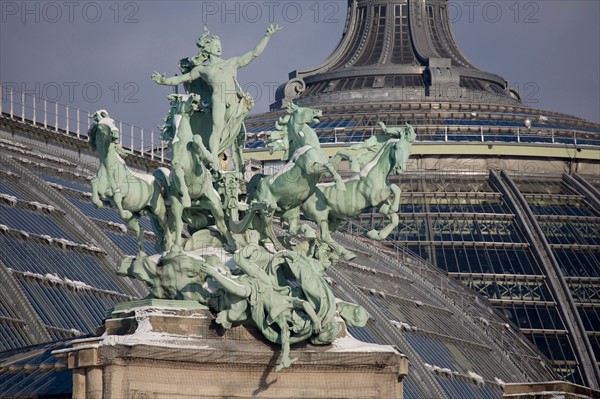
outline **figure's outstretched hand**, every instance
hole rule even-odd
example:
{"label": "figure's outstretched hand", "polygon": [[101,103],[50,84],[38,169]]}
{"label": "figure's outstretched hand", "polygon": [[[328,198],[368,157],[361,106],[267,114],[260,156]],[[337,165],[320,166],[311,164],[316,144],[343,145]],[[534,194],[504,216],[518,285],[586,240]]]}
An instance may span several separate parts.
{"label": "figure's outstretched hand", "polygon": [[276,372],[279,372],[284,369],[289,367],[299,359],[297,358],[291,359],[287,358],[282,358],[282,360],[280,364],[276,366]]}
{"label": "figure's outstretched hand", "polygon": [[378,123],[381,128],[384,132],[388,129],[387,128],[385,124],[385,123],[380,121],[379,123]]}
{"label": "figure's outstretched hand", "polygon": [[267,30],[266,36],[270,37],[271,36],[275,33],[283,29],[283,27],[278,24],[275,25],[271,24],[270,24]]}
{"label": "figure's outstretched hand", "polygon": [[161,74],[157,72],[154,72],[151,77],[153,81],[159,84],[163,84],[165,81],[165,75]]}

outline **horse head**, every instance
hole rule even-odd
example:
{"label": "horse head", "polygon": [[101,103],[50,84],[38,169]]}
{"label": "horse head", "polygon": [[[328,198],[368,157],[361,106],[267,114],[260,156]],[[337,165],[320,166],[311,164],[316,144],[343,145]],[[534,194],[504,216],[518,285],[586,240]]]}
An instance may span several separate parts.
{"label": "horse head", "polygon": [[403,148],[402,141],[399,140],[392,144],[392,149],[390,153],[391,159],[391,167],[390,169],[393,174],[397,175],[402,173],[405,169],[406,164],[406,160],[403,160]]}
{"label": "horse head", "polygon": [[319,123],[322,116],[322,111],[317,109],[307,108],[300,107],[290,101],[288,104],[287,111],[289,116],[288,129],[287,128],[289,145],[291,152],[305,145],[310,145],[316,148],[320,148],[320,144],[316,132],[308,124]]}
{"label": "horse head", "polygon": [[407,126],[401,134],[399,140],[394,143],[394,147],[392,153],[393,154],[392,171],[395,174],[400,174],[406,171],[406,166],[408,159],[412,152],[412,146],[415,140],[416,136],[415,130],[412,125],[407,124]]}
{"label": "horse head", "polygon": [[404,133],[404,137],[403,138],[410,144],[414,143],[414,142],[416,138],[416,134],[415,130],[413,126],[407,123],[406,126]]}
{"label": "horse head", "polygon": [[[111,119],[107,111],[103,109],[94,112],[92,116],[94,122],[88,133],[88,141],[95,152],[98,147],[98,140],[102,140],[106,143],[114,143],[118,142],[119,136],[119,131],[116,126],[113,119]],[[105,125],[107,128],[102,129],[100,125]]]}
{"label": "horse head", "polygon": [[288,104],[287,111],[291,118],[291,123],[295,125],[308,125],[314,123],[319,123],[321,118],[323,114],[321,110],[309,108],[300,107],[290,101]]}
{"label": "horse head", "polygon": [[97,111],[92,115],[94,123],[98,124],[100,120],[105,118],[109,118],[109,114],[108,113],[105,109],[102,109]]}
{"label": "horse head", "polygon": [[189,117],[196,111],[200,110],[201,98],[198,94],[190,94],[186,95],[178,94],[171,94],[166,97],[170,102],[169,114],[163,119],[165,123],[157,128],[162,132],[161,139],[168,141],[172,141],[174,138],[177,131],[178,125],[181,119],[180,117],[184,115]]}

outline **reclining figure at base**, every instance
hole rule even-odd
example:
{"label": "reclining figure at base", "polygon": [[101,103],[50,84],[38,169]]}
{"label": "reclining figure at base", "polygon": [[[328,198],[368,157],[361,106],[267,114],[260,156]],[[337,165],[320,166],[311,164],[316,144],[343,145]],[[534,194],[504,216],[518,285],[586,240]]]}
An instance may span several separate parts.
{"label": "reclining figure at base", "polygon": [[[200,269],[214,280],[222,287],[224,298],[219,302],[226,305],[221,307],[216,322],[229,329],[235,324],[248,321],[260,330],[265,338],[274,343],[280,344],[282,348],[281,361],[275,370],[279,371],[288,367],[298,359],[290,359],[290,345],[308,340],[317,345],[331,344],[337,337],[342,329],[339,321],[335,319],[338,308],[337,301],[323,276],[321,268],[317,262],[306,256],[290,251],[283,251],[271,257],[264,249],[256,247],[245,247],[234,255],[237,266],[245,273],[240,276],[225,275],[219,268],[203,263]],[[359,315],[348,319],[347,323],[352,326],[365,326],[368,316],[366,312],[361,306],[340,302],[343,306],[347,305],[355,308],[352,312],[340,311],[343,315]],[[291,277],[301,285],[292,288],[286,280]]]}

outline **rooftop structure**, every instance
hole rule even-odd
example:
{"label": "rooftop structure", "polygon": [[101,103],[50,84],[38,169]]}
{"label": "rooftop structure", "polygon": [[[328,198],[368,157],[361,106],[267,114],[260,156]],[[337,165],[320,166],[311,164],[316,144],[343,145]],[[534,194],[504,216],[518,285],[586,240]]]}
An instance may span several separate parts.
{"label": "rooftop structure", "polygon": [[281,87],[272,108],[277,109],[282,103],[293,100],[304,105],[315,104],[353,104],[425,100],[488,103],[492,97],[495,102],[510,105],[520,105],[519,93],[509,89],[507,81],[498,75],[480,70],[471,64],[461,51],[454,38],[448,14],[448,0],[404,0],[388,1],[350,0],[343,35],[336,49],[325,61],[314,68],[290,72],[290,81]]}

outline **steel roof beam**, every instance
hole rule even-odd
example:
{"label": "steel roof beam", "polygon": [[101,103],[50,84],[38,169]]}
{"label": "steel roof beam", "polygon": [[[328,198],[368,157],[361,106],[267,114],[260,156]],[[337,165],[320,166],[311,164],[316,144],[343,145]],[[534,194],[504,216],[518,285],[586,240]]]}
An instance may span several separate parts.
{"label": "steel roof beam", "polygon": [[562,318],[568,330],[575,355],[579,362],[582,377],[590,387],[597,389],[600,383],[600,371],[596,366],[596,361],[592,346],[586,334],[582,321],[570,292],[569,287],[561,272],[560,267],[544,234],[525,198],[509,175],[504,171],[499,172],[490,170],[490,180],[503,195],[505,201],[513,213],[517,216],[516,220],[531,246],[532,253],[546,273],[548,284],[552,291],[556,301],[562,304],[559,309]]}

